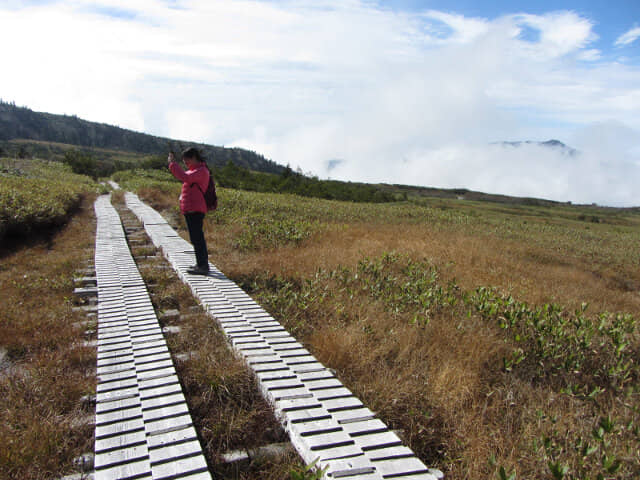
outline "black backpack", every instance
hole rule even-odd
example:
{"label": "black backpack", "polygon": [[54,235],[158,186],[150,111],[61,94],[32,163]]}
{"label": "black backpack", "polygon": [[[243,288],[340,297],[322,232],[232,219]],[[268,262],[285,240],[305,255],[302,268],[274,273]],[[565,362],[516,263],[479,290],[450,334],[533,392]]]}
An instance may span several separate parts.
{"label": "black backpack", "polygon": [[212,211],[217,209],[218,202],[215,184],[212,173],[207,166],[207,170],[209,170],[210,176],[208,185],[206,191],[202,192],[202,190],[196,182],[198,188],[203,194],[206,205],[208,211]]}

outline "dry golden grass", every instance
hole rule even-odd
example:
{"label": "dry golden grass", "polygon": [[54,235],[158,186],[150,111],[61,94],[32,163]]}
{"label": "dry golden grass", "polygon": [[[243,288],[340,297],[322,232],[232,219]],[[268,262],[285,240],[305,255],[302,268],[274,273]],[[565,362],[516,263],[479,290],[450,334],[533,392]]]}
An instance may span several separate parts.
{"label": "dry golden grass", "polygon": [[93,426],[85,422],[93,417],[93,412],[82,410],[81,396],[95,392],[95,349],[82,346],[85,327],[73,325],[86,319],[84,315],[71,311],[74,273],[93,258],[92,200],[84,200],[80,211],[63,229],[46,237],[32,238],[27,246],[4,252],[0,272],[0,347],[8,353],[0,369],[0,479],[51,479],[71,471],[73,458],[92,449]]}
{"label": "dry golden grass", "polygon": [[[640,273],[635,262],[618,261],[625,253],[607,245],[598,253],[597,233],[594,245],[584,246],[578,238],[571,240],[572,228],[579,233],[590,227],[568,221],[567,234],[544,234],[528,239],[509,235],[499,229],[409,222],[376,219],[344,223],[330,221],[301,244],[245,250],[237,248],[235,240],[246,228],[234,222],[220,224],[211,218],[205,228],[211,260],[230,277],[239,281],[326,365],[337,370],[344,383],[393,428],[399,429],[410,446],[427,463],[443,469],[448,479],[474,479],[496,478],[501,467],[520,478],[555,478],[551,468],[569,468],[564,478],[587,478],[578,473],[587,468],[589,478],[602,470],[609,456],[623,465],[605,478],[638,478],[640,474],[640,439],[638,432],[640,409],[635,376],[627,390],[606,389],[592,399],[564,394],[561,388],[572,378],[551,372],[537,377],[536,366],[524,363],[520,369],[504,370],[502,360],[514,350],[513,342],[499,327],[467,313],[463,306],[431,312],[429,324],[413,324],[407,314],[389,312],[389,307],[366,292],[348,292],[329,277],[317,281],[316,272],[356,266],[363,258],[379,259],[385,252],[396,251],[415,260],[426,259],[438,269],[441,285],[454,280],[464,293],[482,286],[492,286],[530,304],[560,303],[569,313],[587,301],[591,315],[607,311],[640,315]],[[607,416],[616,421],[602,444],[594,436]],[[640,340],[636,335],[628,348],[640,353]],[[599,446],[596,454],[581,455],[581,448]],[[282,282],[290,282],[293,293],[284,299],[286,288]],[[305,288],[306,282],[315,281],[311,290]],[[614,255],[609,263],[605,255],[612,251]],[[166,199],[156,205],[173,205]],[[541,229],[549,223],[540,219]]]}
{"label": "dry golden grass", "polygon": [[536,304],[557,302],[575,309],[583,302],[588,302],[596,311],[622,311],[640,314],[640,270],[631,262],[626,270],[595,266],[586,258],[569,258],[551,250],[490,236],[469,235],[459,231],[435,230],[424,225],[404,225],[399,233],[397,225],[356,224],[331,228],[297,247],[286,247],[273,250],[243,253],[232,248],[232,239],[238,231],[210,224],[207,232],[210,256],[225,272],[243,274],[265,270],[283,276],[298,275],[303,277],[313,274],[318,268],[333,269],[340,265],[353,266],[363,257],[376,258],[389,251],[406,253],[415,258],[427,258],[439,268],[443,275],[457,280],[461,287],[470,289],[483,285],[490,285],[515,294],[520,299]]}

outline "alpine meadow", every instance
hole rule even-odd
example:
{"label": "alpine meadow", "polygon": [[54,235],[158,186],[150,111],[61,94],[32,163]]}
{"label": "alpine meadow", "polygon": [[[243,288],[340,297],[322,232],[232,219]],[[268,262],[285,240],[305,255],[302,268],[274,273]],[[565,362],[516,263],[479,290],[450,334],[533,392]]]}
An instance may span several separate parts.
{"label": "alpine meadow", "polygon": [[[219,190],[220,209],[207,219],[205,231],[212,261],[272,314],[389,425],[400,432],[411,448],[427,463],[437,465],[450,479],[509,478],[635,478],[640,472],[640,401],[638,389],[639,362],[640,216],[637,209],[615,209],[565,205],[543,206],[429,198],[378,204],[333,201],[285,194],[257,193],[225,188]],[[186,233],[175,202],[180,187],[166,173],[137,171],[118,172],[114,177],[123,189],[135,191]]]}
{"label": "alpine meadow", "polygon": [[[262,305],[410,446],[424,462],[437,467],[450,479],[511,478],[589,479],[604,478],[636,478],[640,473],[640,400],[638,388],[640,341],[637,319],[640,314],[640,211],[513,199],[511,203],[418,195],[404,196],[391,189],[396,201],[342,201],[306,196],[218,187],[219,209],[206,217],[205,232],[211,261]],[[3,430],[2,476],[8,478],[47,478],[73,470],[71,459],[91,447],[92,431],[81,419],[90,414],[81,399],[95,389],[91,348],[82,345],[85,334],[72,294],[74,273],[92,259],[91,199],[108,188],[54,160],[2,159],[2,328],[3,368],[1,377]],[[158,312],[177,308],[187,319],[169,342],[209,464],[224,478],[301,478],[309,474],[289,451],[276,459],[254,459],[249,468],[231,470],[220,460],[225,452],[287,440],[241,361],[233,357],[216,325],[206,314],[192,314],[197,305],[176,277],[155,268],[154,248],[132,246]],[[163,169],[120,170],[111,177],[125,190],[136,192],[188,238],[176,201],[181,186]],[[127,212],[118,193],[112,197],[125,219]]]}

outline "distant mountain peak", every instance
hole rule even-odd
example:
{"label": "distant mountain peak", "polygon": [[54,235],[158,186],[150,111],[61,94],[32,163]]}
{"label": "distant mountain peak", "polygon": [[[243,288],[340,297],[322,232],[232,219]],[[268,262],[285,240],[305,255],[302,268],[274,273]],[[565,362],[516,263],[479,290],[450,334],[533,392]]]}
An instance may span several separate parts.
{"label": "distant mountain peak", "polygon": [[552,139],[545,141],[532,141],[528,140],[524,141],[510,141],[494,142],[499,145],[514,147],[518,148],[524,145],[536,145],[559,150],[564,154],[571,156],[573,156],[579,153],[578,150],[571,147],[556,139]]}
{"label": "distant mountain peak", "polygon": [[567,145],[560,141],[555,139],[551,139],[543,142],[540,142],[541,145],[556,147],[568,148]]}

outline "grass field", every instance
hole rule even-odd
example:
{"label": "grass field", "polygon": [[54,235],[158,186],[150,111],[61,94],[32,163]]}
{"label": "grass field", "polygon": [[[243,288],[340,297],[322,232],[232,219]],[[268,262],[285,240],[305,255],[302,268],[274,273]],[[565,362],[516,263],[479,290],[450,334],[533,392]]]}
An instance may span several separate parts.
{"label": "grass field", "polygon": [[[450,479],[517,478],[637,478],[640,474],[640,404],[638,386],[640,347],[637,319],[640,312],[640,216],[636,211],[562,205],[541,207],[440,199],[380,205],[345,203],[273,194],[260,194],[220,189],[220,209],[207,217],[206,232],[211,260],[241,285],[305,344],[390,426],[401,431],[406,441],[426,463],[440,467]],[[176,207],[180,184],[159,171],[149,175],[121,171],[116,179],[124,188],[135,190],[177,226],[185,227]]]}
{"label": "grass field", "polygon": [[[207,217],[205,228],[211,260],[279,320],[391,427],[395,429],[425,462],[444,471],[447,479],[631,479],[640,477],[639,318],[640,312],[640,217],[639,211],[563,205],[539,206],[422,198],[418,201],[384,204],[351,203],[219,189],[220,209]],[[2,212],[42,212],[14,216],[16,228],[32,240],[3,249],[0,270],[0,394],[0,456],[0,478],[53,479],[71,470],[71,458],[92,448],[92,427],[78,420],[89,416],[79,399],[94,389],[95,350],[81,346],[85,327],[78,324],[83,316],[71,310],[74,272],[93,256],[94,227],[90,201],[97,185],[53,163],[2,161]],[[242,364],[228,356],[221,333],[200,313],[186,317],[181,332],[168,339],[181,377],[210,463],[228,450],[282,439]],[[123,188],[136,191],[186,235],[176,203],[181,184],[162,171],[117,172],[115,179]],[[158,310],[176,308],[188,313],[194,301],[176,278],[151,264],[140,264]],[[253,465],[249,471],[235,472],[236,478],[286,478],[299,466],[293,457],[279,463]],[[42,174],[49,174],[51,188],[38,190]],[[7,201],[7,188],[24,196]]]}
{"label": "grass field", "polygon": [[88,177],[73,174],[69,168],[57,162],[11,159],[0,159],[0,239],[7,234],[27,235],[45,228],[61,226],[79,205],[83,194],[90,191],[96,191],[101,188]]}

